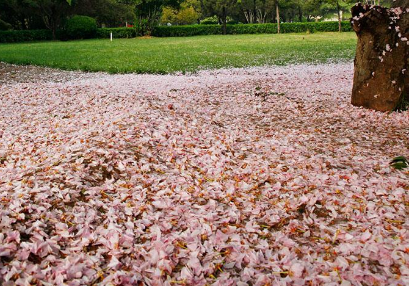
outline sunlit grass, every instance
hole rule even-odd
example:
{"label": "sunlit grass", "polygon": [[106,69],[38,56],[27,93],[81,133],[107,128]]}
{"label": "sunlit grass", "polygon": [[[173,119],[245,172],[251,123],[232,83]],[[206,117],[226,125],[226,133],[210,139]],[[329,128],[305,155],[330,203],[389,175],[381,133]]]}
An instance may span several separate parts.
{"label": "sunlit grass", "polygon": [[151,38],[115,39],[112,43],[107,39],[60,42],[40,42],[34,43],[0,44],[0,61],[18,64],[31,64],[59,68],[68,70],[105,71],[113,73],[126,73],[130,72],[143,73],[154,73],[187,72],[196,71],[200,69],[270,65],[280,65],[298,63],[321,63],[339,61],[351,61],[354,57],[356,41],[355,33],[316,33],[314,34],[292,34],[234,35],[223,36],[219,35],[173,38]]}

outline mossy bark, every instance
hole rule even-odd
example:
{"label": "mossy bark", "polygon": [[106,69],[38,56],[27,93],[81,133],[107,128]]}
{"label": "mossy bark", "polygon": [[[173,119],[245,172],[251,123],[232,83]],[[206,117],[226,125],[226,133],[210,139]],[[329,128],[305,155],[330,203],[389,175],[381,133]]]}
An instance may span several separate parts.
{"label": "mossy bark", "polygon": [[408,105],[409,74],[408,70],[409,62],[409,50],[408,46],[409,32],[409,23],[408,2],[403,0],[403,3],[396,3],[403,6],[389,9],[384,7],[356,4],[352,9],[352,26],[358,37],[356,52],[354,72],[354,80],[351,101],[353,105],[372,109],[380,111],[389,111],[405,107],[402,105]]}

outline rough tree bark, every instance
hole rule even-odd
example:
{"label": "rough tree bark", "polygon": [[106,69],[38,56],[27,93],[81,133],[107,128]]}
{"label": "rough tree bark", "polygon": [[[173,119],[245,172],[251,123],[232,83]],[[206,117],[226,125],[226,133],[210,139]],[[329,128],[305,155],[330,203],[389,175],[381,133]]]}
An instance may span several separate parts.
{"label": "rough tree bark", "polygon": [[409,49],[408,45],[409,37],[409,14],[408,9],[409,5],[407,0],[396,0],[393,8],[388,8],[376,6],[357,4],[352,8],[352,26],[358,37],[354,66],[354,80],[351,101],[353,105],[373,109],[380,111],[389,111],[404,107],[400,105],[408,103],[409,77],[408,67],[409,63]]}

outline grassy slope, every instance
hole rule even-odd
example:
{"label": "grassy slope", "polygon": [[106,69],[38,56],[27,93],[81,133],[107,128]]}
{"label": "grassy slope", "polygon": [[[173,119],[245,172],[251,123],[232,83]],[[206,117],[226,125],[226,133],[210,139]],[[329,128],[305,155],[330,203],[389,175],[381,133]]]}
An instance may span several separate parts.
{"label": "grassy slope", "polygon": [[194,71],[199,69],[210,68],[256,66],[271,64],[279,65],[291,63],[321,63],[329,61],[346,60],[352,60],[354,56],[356,41],[355,33],[314,33],[316,34],[246,35],[233,35],[223,36],[219,35],[178,38],[156,38],[114,39],[113,43],[108,40],[90,40],[63,42],[50,42],[7,44],[0,44],[0,61],[19,64],[32,64],[60,68],[69,70],[104,71],[115,73],[131,72],[146,73],[166,73],[178,71]]}

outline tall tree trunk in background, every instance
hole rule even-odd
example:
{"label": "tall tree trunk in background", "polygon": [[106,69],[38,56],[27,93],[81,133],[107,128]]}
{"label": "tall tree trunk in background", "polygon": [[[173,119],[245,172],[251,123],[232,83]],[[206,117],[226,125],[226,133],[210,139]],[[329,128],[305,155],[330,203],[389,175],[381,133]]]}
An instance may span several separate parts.
{"label": "tall tree trunk in background", "polygon": [[256,4],[256,0],[253,0],[253,14],[255,19],[257,19]]}
{"label": "tall tree trunk in background", "polygon": [[359,4],[352,8],[352,26],[358,37],[355,60],[353,89],[351,101],[353,105],[383,111],[388,111],[405,108],[408,104],[409,94],[409,49],[408,45],[409,37],[409,25],[408,0],[396,0],[391,9],[383,7]]}
{"label": "tall tree trunk in background", "polygon": [[337,7],[337,14],[338,18],[339,32],[343,31],[342,30],[341,22],[340,7],[339,2],[338,0],[336,1]]}
{"label": "tall tree trunk in background", "polygon": [[276,7],[276,13],[277,27],[277,31],[279,35],[280,32],[280,18],[279,9],[279,5],[278,0],[275,1]]}
{"label": "tall tree trunk in background", "polygon": [[226,8],[227,7],[223,6],[222,11],[222,34],[225,35],[226,35],[227,32],[226,29],[227,15]]}

